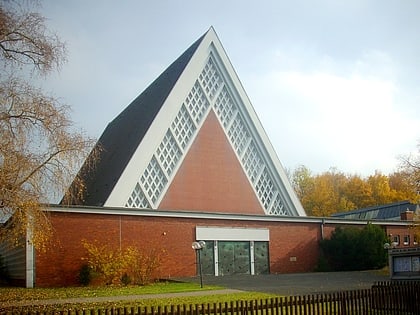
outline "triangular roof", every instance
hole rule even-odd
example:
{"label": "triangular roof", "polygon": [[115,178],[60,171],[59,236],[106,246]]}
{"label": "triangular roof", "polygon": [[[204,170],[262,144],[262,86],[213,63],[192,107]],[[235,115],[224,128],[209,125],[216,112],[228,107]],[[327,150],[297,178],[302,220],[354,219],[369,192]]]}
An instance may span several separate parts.
{"label": "triangular roof", "polygon": [[[171,206],[166,194],[171,186],[171,194],[181,189],[173,187],[182,175],[177,174],[189,152],[207,119],[215,116],[225,136],[219,136],[219,142],[226,142],[236,158],[235,162],[230,159],[240,171],[236,172],[238,178],[244,176],[241,182],[219,183],[235,195],[253,193],[264,213],[275,215],[306,215],[297,198],[258,118],[213,28],[211,28],[193,44],[117,117],[110,123],[98,141],[102,149],[100,159],[96,168],[85,172],[86,193],[83,201],[72,199],[71,204],[81,204],[94,206],[130,207],[159,209],[163,200],[166,208]],[[207,187],[202,187],[210,194],[217,191],[213,182]],[[192,187],[200,181],[200,186],[206,186],[206,178],[196,177],[197,183],[190,183]],[[181,203],[184,208],[189,206],[188,200]],[[193,207],[183,210],[204,210]],[[228,211],[228,209],[212,209],[215,211]],[[211,159],[205,159],[207,163],[211,163]],[[210,155],[217,152],[205,152]],[[223,172],[223,165],[218,171]],[[199,174],[200,169],[193,171]],[[196,144],[199,148],[204,145]]]}

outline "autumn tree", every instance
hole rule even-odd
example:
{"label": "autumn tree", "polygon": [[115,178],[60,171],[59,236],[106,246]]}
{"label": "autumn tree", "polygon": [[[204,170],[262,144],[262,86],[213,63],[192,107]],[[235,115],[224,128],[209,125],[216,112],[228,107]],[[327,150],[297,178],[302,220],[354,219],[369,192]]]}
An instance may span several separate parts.
{"label": "autumn tree", "polygon": [[389,178],[385,175],[380,172],[376,171],[374,175],[369,176],[367,180],[372,190],[372,196],[376,204],[380,205],[390,203],[398,200],[395,200],[396,195],[394,190],[390,187],[389,182]]}
{"label": "autumn tree", "polygon": [[337,209],[347,209],[352,206],[343,196],[342,192],[346,179],[345,175],[334,168],[332,168],[328,171],[316,176],[312,176],[310,170],[304,166],[300,166],[293,172],[292,179],[292,183],[297,194],[307,214],[317,216],[328,216],[333,213],[337,212]]}
{"label": "autumn tree", "polygon": [[299,166],[292,174],[291,182],[307,214],[315,216],[329,216],[334,213],[341,212],[405,200],[409,200],[414,203],[418,202],[419,196],[408,172],[396,172],[388,176],[376,171],[373,175],[363,178],[358,175],[352,174],[347,175],[333,168],[326,172],[316,175],[312,175],[310,170],[304,166]]}
{"label": "autumn tree", "polygon": [[389,180],[389,184],[391,188],[395,191],[396,199],[401,200],[408,200],[413,203],[416,204],[420,203],[420,197],[418,189],[416,183],[412,181],[411,174],[404,170],[400,170],[392,173],[388,176]]}
{"label": "autumn tree", "polygon": [[348,199],[351,204],[347,209],[363,208],[374,204],[374,200],[372,196],[372,190],[370,185],[363,179],[357,175],[351,175],[347,177],[346,183],[343,188],[343,195]]}
{"label": "autumn tree", "polygon": [[[411,190],[412,194],[411,201],[418,204],[420,203],[420,139],[417,145],[417,154],[412,154],[401,156],[400,159],[399,172],[397,173],[398,177],[393,177],[392,185],[399,185]],[[415,217],[415,222],[413,226],[414,233],[417,240],[420,240],[420,214],[416,212]]]}
{"label": "autumn tree", "polygon": [[47,212],[43,211],[43,205],[53,198],[62,194],[73,179],[75,173],[94,143],[80,131],[75,131],[69,114],[69,107],[60,103],[56,98],[47,95],[31,83],[41,80],[52,71],[59,70],[66,57],[65,45],[56,35],[47,29],[44,17],[34,11],[37,7],[30,2],[24,2],[24,6],[15,1],[0,1],[0,95],[0,222],[6,222],[7,229],[0,229],[0,241],[8,241],[16,246],[27,234],[35,246],[41,248],[50,233],[50,227]]}
{"label": "autumn tree", "polygon": [[400,157],[399,173],[402,178],[403,185],[408,189],[412,191],[416,200],[411,201],[415,203],[420,203],[420,139],[417,145],[417,150],[418,148],[417,154],[413,154],[405,155]]}
{"label": "autumn tree", "polygon": [[[293,172],[290,176],[290,180],[293,187],[296,193],[302,204],[306,204],[306,200],[304,200],[314,188],[314,181],[313,176],[310,170],[304,165],[299,165]],[[312,210],[309,214],[306,209],[307,215],[312,215]]]}
{"label": "autumn tree", "polygon": [[313,189],[310,192],[304,199],[307,207],[312,209],[312,215],[317,216],[328,216],[335,212],[335,208],[337,210],[339,197],[338,192],[334,186],[333,177],[331,173],[326,173],[315,177]]}

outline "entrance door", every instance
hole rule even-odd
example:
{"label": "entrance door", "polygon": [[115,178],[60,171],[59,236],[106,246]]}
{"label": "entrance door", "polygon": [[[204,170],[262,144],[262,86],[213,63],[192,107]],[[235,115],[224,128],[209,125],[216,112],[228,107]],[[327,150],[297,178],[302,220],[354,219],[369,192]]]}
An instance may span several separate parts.
{"label": "entrance door", "polygon": [[206,241],[205,247],[201,250],[200,255],[201,255],[202,271],[204,275],[213,275],[215,274],[214,265],[214,241]]}
{"label": "entrance door", "polygon": [[269,261],[268,246],[268,242],[256,241],[254,243],[254,271],[256,275],[261,274],[269,274]]}
{"label": "entrance door", "polygon": [[246,241],[218,241],[219,273],[221,275],[246,274],[251,274],[250,261],[250,242]]}

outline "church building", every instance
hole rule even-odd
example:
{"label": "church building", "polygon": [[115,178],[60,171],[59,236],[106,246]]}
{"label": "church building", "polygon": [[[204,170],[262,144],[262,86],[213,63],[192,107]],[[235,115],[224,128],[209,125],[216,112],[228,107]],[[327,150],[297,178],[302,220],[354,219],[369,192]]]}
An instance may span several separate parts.
{"label": "church building", "polygon": [[[239,79],[214,29],[210,29],[198,39],[107,126],[97,144],[100,157],[94,168],[88,168],[89,158],[78,174],[86,182],[83,195],[76,195],[76,185],[72,185],[60,204],[48,206],[48,210],[55,235],[47,252],[36,252],[28,244],[25,253],[25,270],[24,280],[27,286],[53,286],[76,285],[79,271],[86,253],[81,241],[98,242],[119,248],[134,246],[143,250],[162,249],[166,253],[159,269],[160,279],[197,275],[196,254],[190,245],[196,241],[206,241],[202,251],[203,273],[207,275],[258,274],[314,271],[319,257],[319,241],[330,234],[338,226],[349,225],[364,226],[368,221],[337,218],[321,218],[307,217]],[[380,224],[389,233],[406,233],[408,222],[376,220],[373,224]]]}

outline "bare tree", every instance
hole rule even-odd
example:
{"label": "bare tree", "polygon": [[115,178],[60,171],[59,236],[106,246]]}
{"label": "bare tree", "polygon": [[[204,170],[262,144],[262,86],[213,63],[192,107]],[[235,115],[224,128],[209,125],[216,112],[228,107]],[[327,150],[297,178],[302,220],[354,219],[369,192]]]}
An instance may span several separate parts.
{"label": "bare tree", "polygon": [[30,9],[35,9],[36,1],[26,3],[26,6],[12,1],[0,0],[0,31],[0,53],[6,67],[17,67],[30,66],[33,72],[38,72],[42,74],[46,74],[51,71],[60,67],[66,60],[66,49],[64,44],[55,33],[49,32],[45,24],[45,17],[36,12],[31,12]]}
{"label": "bare tree", "polygon": [[[24,77],[39,75],[45,75],[53,70],[57,70],[65,60],[65,46],[56,35],[49,33],[45,25],[45,18],[14,2],[0,0],[0,60],[3,70],[0,75],[0,221],[8,228],[0,229],[0,241],[6,240],[16,245],[29,233],[32,242],[38,248],[42,248],[50,235],[51,229],[48,218],[43,205],[53,198],[63,194],[73,179],[79,167],[95,142],[82,132],[74,130],[69,113],[70,108],[27,82]],[[96,156],[94,152],[89,156],[93,164]],[[81,192],[83,189],[83,182],[78,180]]]}
{"label": "bare tree", "polygon": [[[417,154],[413,154],[405,155],[400,157],[400,172],[405,175],[413,190],[413,191],[417,193],[417,196],[420,196],[420,139],[417,145],[418,150]],[[420,199],[420,197],[418,197],[418,202]]]}

